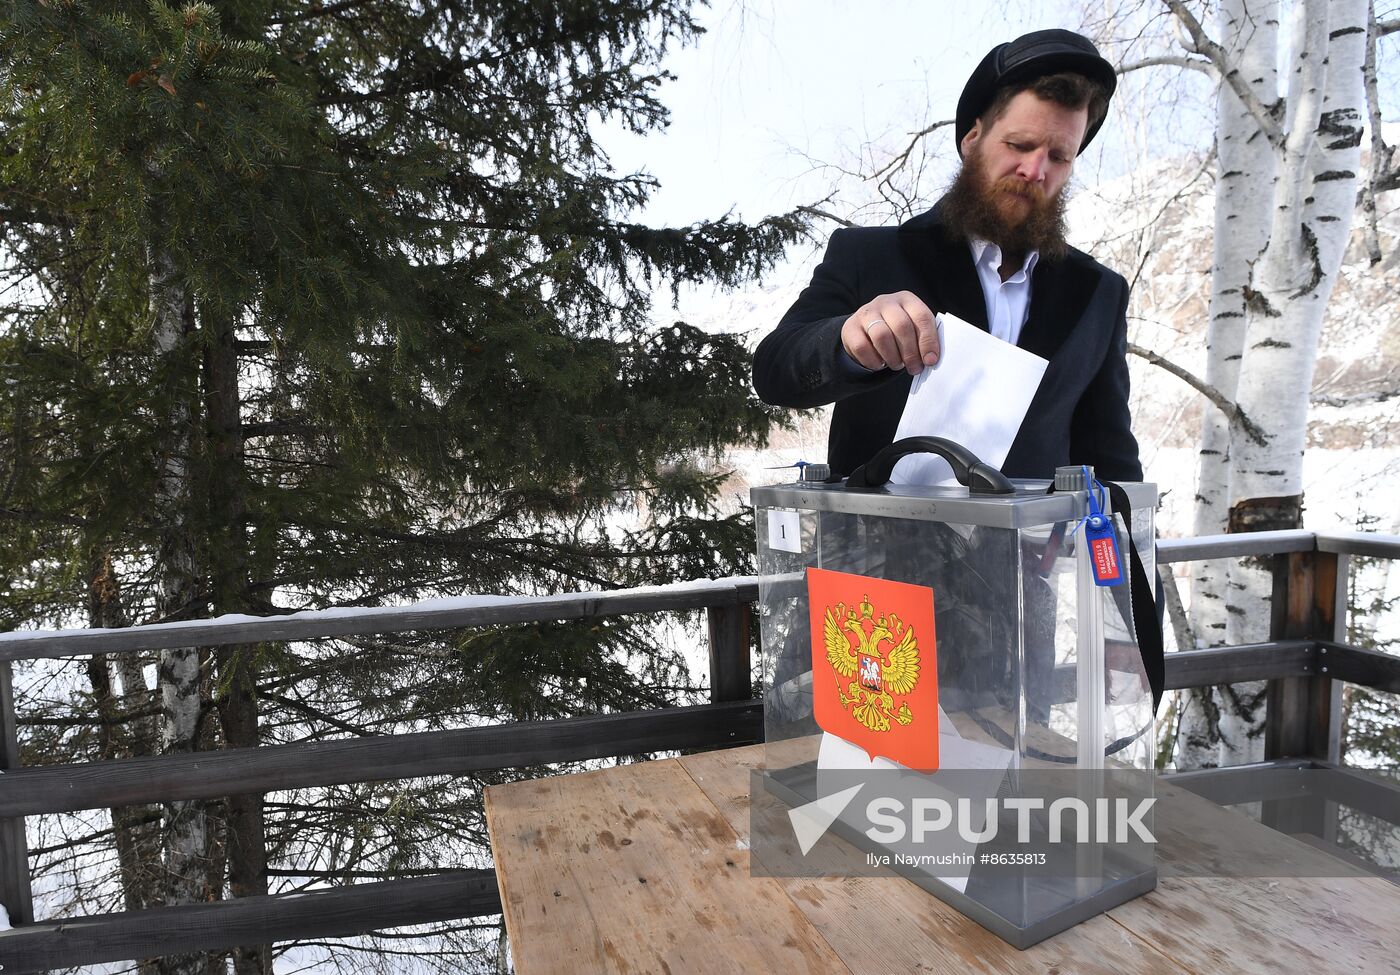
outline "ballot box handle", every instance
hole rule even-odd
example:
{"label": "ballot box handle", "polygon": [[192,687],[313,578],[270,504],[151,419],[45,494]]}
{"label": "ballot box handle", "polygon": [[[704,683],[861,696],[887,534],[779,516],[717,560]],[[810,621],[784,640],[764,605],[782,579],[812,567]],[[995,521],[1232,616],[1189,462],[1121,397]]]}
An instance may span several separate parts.
{"label": "ballot box handle", "polygon": [[921,453],[934,453],[945,459],[951,467],[958,482],[969,489],[971,495],[1010,495],[1016,492],[1010,480],[998,469],[981,461],[972,451],[953,441],[938,437],[918,436],[899,440],[883,448],[865,464],[855,469],[846,481],[846,488],[854,490],[870,490],[886,485],[896,463],[907,455]]}

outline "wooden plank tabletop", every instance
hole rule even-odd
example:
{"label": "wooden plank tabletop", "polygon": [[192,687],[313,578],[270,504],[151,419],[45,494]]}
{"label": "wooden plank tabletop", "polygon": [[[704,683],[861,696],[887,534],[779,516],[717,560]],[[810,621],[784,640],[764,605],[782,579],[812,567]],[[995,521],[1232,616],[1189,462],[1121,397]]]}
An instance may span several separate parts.
{"label": "wooden plank tabletop", "polygon": [[[1007,973],[1206,973],[1305,972],[1309,975],[1400,971],[1400,889],[1379,878],[1236,879],[1163,877],[1156,890],[1020,952],[913,884],[899,877],[785,878],[749,876],[749,772],[763,759],[761,745],[488,788],[486,807],[511,952],[519,975],[664,972]],[[1162,866],[1197,864],[1212,854],[1208,838],[1223,816],[1245,818],[1199,799],[1199,822],[1175,821],[1157,836]],[[1279,843],[1296,845],[1298,858],[1324,854],[1255,823],[1244,831],[1275,852]]]}

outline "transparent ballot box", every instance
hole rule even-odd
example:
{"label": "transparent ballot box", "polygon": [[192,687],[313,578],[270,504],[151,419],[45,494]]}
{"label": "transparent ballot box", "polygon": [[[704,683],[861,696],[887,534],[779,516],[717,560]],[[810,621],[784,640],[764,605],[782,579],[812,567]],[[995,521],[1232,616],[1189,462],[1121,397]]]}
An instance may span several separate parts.
{"label": "transparent ballot box", "polygon": [[754,854],[771,869],[825,874],[892,869],[1020,948],[1027,946],[1155,887],[1152,824],[1154,689],[1139,641],[1151,629],[1160,663],[1160,622],[1152,606],[1154,485],[1118,484],[1119,511],[1082,468],[1065,469],[1051,482],[1008,482],[996,471],[993,488],[971,476],[973,487],[854,486],[865,470],[840,483],[806,481],[751,489],[757,531],[766,743],[759,784],[786,809],[765,850],[756,819]]}

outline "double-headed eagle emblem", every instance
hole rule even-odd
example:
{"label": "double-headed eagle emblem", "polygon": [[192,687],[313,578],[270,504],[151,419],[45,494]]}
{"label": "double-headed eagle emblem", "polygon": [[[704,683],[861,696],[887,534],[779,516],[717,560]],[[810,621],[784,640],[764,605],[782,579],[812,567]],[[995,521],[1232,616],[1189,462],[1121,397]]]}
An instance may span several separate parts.
{"label": "double-headed eagle emblem", "polygon": [[844,691],[837,689],[841,706],[866,728],[877,732],[890,731],[892,720],[905,727],[915,719],[907,701],[896,701],[912,692],[919,680],[920,660],[918,643],[913,629],[893,613],[876,616],[867,594],[857,608],[840,603],[826,610],[823,626],[826,657],[838,677],[848,680]]}

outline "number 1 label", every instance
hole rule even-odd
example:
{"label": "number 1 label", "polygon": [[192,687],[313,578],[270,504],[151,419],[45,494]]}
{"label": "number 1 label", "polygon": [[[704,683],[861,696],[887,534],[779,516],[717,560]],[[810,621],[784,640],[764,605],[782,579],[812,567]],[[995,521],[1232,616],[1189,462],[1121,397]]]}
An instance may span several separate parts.
{"label": "number 1 label", "polygon": [[800,554],[802,550],[799,511],[771,508],[768,512],[768,544],[770,549]]}

